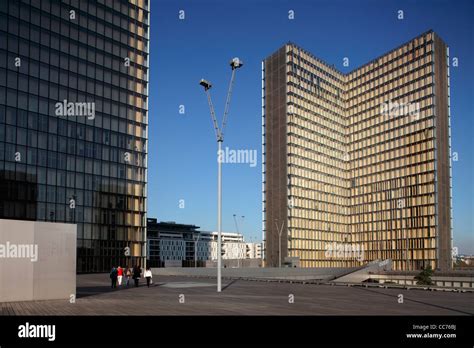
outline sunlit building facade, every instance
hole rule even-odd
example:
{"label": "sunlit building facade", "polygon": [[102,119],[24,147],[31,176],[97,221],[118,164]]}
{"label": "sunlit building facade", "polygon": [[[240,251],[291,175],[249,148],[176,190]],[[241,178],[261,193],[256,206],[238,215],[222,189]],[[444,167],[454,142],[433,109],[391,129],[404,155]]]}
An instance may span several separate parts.
{"label": "sunlit building facade", "polygon": [[149,0],[28,0],[24,1],[0,1],[0,219],[34,220],[77,224],[77,272],[109,272],[111,265],[144,264],[146,228],[148,89],[149,17]]}
{"label": "sunlit building facade", "polygon": [[264,257],[267,266],[278,266],[279,259],[298,258],[301,267],[345,267],[361,265],[369,261],[391,259],[395,269],[414,270],[429,266],[445,270],[451,268],[451,189],[449,85],[449,49],[436,33],[430,31],[348,73],[343,73],[292,43],[286,45],[262,62],[263,225]]}

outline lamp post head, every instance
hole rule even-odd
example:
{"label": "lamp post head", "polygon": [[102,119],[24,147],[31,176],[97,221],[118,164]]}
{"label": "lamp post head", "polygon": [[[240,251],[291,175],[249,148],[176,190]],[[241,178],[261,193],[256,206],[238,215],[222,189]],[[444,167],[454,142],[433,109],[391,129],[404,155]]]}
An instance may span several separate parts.
{"label": "lamp post head", "polygon": [[204,87],[205,91],[209,90],[212,86],[212,84],[208,81],[204,79],[201,79],[199,83],[200,85]]}
{"label": "lamp post head", "polygon": [[233,71],[234,70],[240,68],[243,66],[243,63],[239,58],[235,57],[230,61],[230,65]]}

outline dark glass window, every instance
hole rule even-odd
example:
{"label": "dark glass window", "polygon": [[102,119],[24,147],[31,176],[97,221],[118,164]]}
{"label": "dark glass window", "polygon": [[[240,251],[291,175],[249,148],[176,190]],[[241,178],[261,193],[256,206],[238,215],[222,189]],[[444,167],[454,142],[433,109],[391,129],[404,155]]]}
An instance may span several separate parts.
{"label": "dark glass window", "polygon": [[[29,73],[30,75],[35,77],[39,77],[39,65],[38,63],[34,61],[30,61],[29,69],[30,69]],[[36,47],[35,53],[37,58],[34,59],[39,59],[39,52]],[[34,48],[32,47],[30,47],[31,51],[32,56]]]}
{"label": "dark glass window", "polygon": [[30,78],[29,81],[29,93],[37,95],[38,93],[38,86],[39,80],[35,78]]}
{"label": "dark glass window", "polygon": [[7,85],[9,88],[16,89],[17,87],[18,77],[18,73],[9,70],[8,72]]}
{"label": "dark glass window", "polygon": [[27,76],[23,75],[24,74],[19,74],[19,80],[18,87],[20,91],[28,92],[28,80]]}
{"label": "dark glass window", "polygon": [[8,106],[15,107],[17,106],[17,95],[16,91],[11,89],[7,89],[6,102]]}
{"label": "dark glass window", "polygon": [[20,145],[26,145],[27,143],[27,130],[19,127],[18,129],[17,127],[17,143]]}

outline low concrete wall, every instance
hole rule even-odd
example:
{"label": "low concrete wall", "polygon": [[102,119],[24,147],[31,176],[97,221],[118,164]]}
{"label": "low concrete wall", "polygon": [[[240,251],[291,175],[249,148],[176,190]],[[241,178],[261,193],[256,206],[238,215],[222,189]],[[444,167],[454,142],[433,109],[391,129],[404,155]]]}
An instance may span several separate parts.
{"label": "low concrete wall", "polygon": [[[461,288],[474,289],[474,278],[467,276],[450,276],[447,275],[443,276],[433,276],[431,277],[433,284],[432,286],[442,287],[457,288]],[[371,274],[370,278],[377,281],[381,284],[390,283],[405,285],[417,285],[417,281],[414,274],[409,275],[395,274]]]}
{"label": "low concrete wall", "polygon": [[[257,268],[262,267],[262,260],[260,259],[255,258],[253,259],[223,259],[222,262],[222,267],[231,268]],[[206,261],[206,267],[216,268],[217,266],[217,260],[210,260]]]}
{"label": "low concrete wall", "polygon": [[[222,268],[222,276],[229,278],[257,279],[288,280],[308,280],[327,281],[339,276],[358,269],[359,268]],[[180,276],[213,277],[217,276],[217,268],[153,268],[152,271],[155,276],[165,275]]]}
{"label": "low concrete wall", "polygon": [[76,294],[76,239],[77,229],[75,224],[71,224],[40,222],[9,220],[2,220],[0,222],[0,302],[60,299],[67,299]]}

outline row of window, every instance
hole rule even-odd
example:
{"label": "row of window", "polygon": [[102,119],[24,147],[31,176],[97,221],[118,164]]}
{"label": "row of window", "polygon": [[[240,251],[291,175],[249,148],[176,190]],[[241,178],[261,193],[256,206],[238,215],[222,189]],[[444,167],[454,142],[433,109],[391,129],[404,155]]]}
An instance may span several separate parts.
{"label": "row of window", "polygon": [[145,194],[145,186],[143,182],[89,174],[84,174],[80,173],[41,167],[29,166],[22,164],[16,164],[2,161],[0,164],[0,174],[3,180],[7,180],[18,181],[27,185],[27,183],[44,184],[48,184],[63,187],[75,188],[79,190],[83,189],[100,192],[107,192],[131,195],[143,197]]}
{"label": "row of window", "polygon": [[[96,86],[97,91],[102,93],[99,95],[111,99],[111,93],[107,90],[110,84],[121,93],[136,94],[145,95],[147,76],[140,70],[132,66],[126,67],[119,61],[109,62],[107,70],[95,64],[88,64],[67,55],[61,55],[45,51],[46,57],[44,60],[42,55],[41,60],[46,62],[40,62],[26,57],[18,56],[0,48],[0,68],[8,68],[8,78],[7,71],[2,69],[2,80],[7,81],[7,86],[11,88],[17,88],[13,85],[22,82],[26,74],[37,84],[43,82],[40,80],[48,81],[55,84],[76,89],[84,92],[95,93],[91,86]],[[51,53],[51,59],[49,59],[49,53]],[[15,64],[21,64],[17,67]],[[113,66],[114,70],[110,69]]]}
{"label": "row of window", "polygon": [[[84,207],[78,207],[71,209],[67,206],[63,204],[47,203],[40,202],[34,203],[24,203],[16,201],[5,201],[5,203],[0,211],[1,218],[59,222],[72,223],[76,224],[80,223],[99,224],[113,226],[126,226],[143,227],[143,213],[134,213],[121,210],[116,211],[103,209]],[[78,238],[86,238],[90,238],[90,233],[84,231],[84,237],[78,233]]]}
{"label": "row of window", "polygon": [[[397,69],[390,75],[381,77],[380,81],[376,80],[357,88],[358,96],[345,101],[349,111],[354,110],[360,110],[367,102],[372,100],[377,97],[386,96],[392,89],[407,89],[414,90],[420,88],[423,84],[423,79],[428,79],[433,76],[433,64],[430,58],[432,56],[427,56],[423,60],[412,62],[413,69],[410,69],[409,66],[404,66]],[[427,81],[431,83],[431,79]]]}
{"label": "row of window", "polygon": [[[371,240],[369,239],[365,241],[341,241],[341,243],[348,243],[341,246],[348,248],[345,250],[341,250],[339,254],[337,249],[333,250],[335,245],[331,242],[318,240],[305,240],[292,237],[291,242],[291,249],[295,251],[313,251],[315,254],[317,259],[324,258],[340,259],[344,258],[344,252],[346,257],[357,257],[363,250],[364,256],[368,256],[371,254],[377,253],[377,250],[386,250],[393,249],[393,243],[400,243],[402,248],[406,250],[406,241],[403,236],[398,240],[395,238],[390,238],[387,240]],[[408,249],[411,251],[418,251],[415,249],[430,249],[435,248],[436,239],[431,236],[414,236],[410,234]],[[367,236],[372,237],[372,234],[366,233]],[[424,230],[423,234],[427,232]]]}
{"label": "row of window", "polygon": [[[44,166],[55,168],[84,171],[92,173],[94,167],[94,173],[100,175],[100,165],[97,160],[94,165],[92,159],[106,161],[103,164],[111,168],[121,168],[124,172],[128,170],[135,172],[146,166],[146,154],[135,152],[125,149],[121,149],[63,137],[59,137],[50,134],[8,126],[0,125],[0,159],[13,162]],[[55,162],[59,159],[73,162],[60,164]],[[116,174],[117,170],[112,169],[111,172]],[[103,170],[104,175],[109,175]],[[76,158],[73,155],[80,156]],[[110,170],[105,169],[107,173]]]}
{"label": "row of window", "polygon": [[344,76],[333,67],[331,67],[326,63],[309,53],[305,51],[305,50],[294,45],[286,45],[286,60],[290,63],[294,63],[301,68],[301,75],[306,77],[308,79],[314,78],[312,71],[319,76],[324,76],[328,80],[332,80],[331,83],[335,85],[336,88],[342,89],[345,80]]}
{"label": "row of window", "polygon": [[[62,210],[63,213],[80,214],[82,209],[99,208],[115,210],[116,209],[125,212],[141,212],[144,208],[144,199],[140,197],[136,197],[127,195],[107,194],[102,192],[90,191],[46,185],[42,185],[34,183],[30,183],[27,185],[19,185],[12,183],[13,187],[6,192],[3,201],[8,202],[12,200],[17,201],[24,206],[24,201],[28,202],[29,206],[34,208],[34,206],[40,203],[53,203],[57,204],[57,208]],[[74,208],[71,208],[71,199],[74,198]],[[77,207],[81,209],[75,210]]]}
{"label": "row of window", "polygon": [[[417,99],[421,99],[420,104],[433,94],[433,76],[427,76],[417,80],[410,80],[402,84],[401,80],[396,80],[400,83],[395,83],[387,87],[386,91],[378,94],[369,99],[367,94],[367,101],[363,101],[354,108],[347,107],[348,117],[358,116],[365,120],[367,113],[372,117],[383,112],[381,110],[383,104],[391,103],[400,103],[405,104],[412,103],[416,103]],[[427,103],[421,107],[423,107],[430,104]]]}
{"label": "row of window", "polygon": [[[401,65],[405,68],[408,64],[413,63],[410,68],[418,68],[419,65],[428,62],[431,58],[430,53],[432,50],[432,33],[426,35],[415,39],[394,51],[388,53],[374,61],[367,64],[346,75],[343,74],[311,54],[300,48],[292,45],[287,46],[287,71],[304,78],[308,81],[317,85],[321,82],[320,77],[326,77],[325,82],[333,91],[340,90],[342,93],[344,85],[348,86],[349,99],[353,98],[352,94],[357,94],[358,87],[366,84],[373,85],[376,78],[381,75],[389,76],[395,72]],[[342,94],[337,92],[334,95]],[[326,80],[333,80],[330,82]]]}
{"label": "row of window", "polygon": [[[404,133],[411,134],[411,136],[405,136],[392,140],[387,129],[383,131],[387,134],[381,134],[374,137],[375,140],[371,143],[369,147],[358,147],[357,151],[344,151],[345,147],[341,146],[335,147],[331,147],[331,142],[323,138],[318,138],[307,132],[303,129],[299,131],[300,136],[294,136],[292,131],[294,129],[291,124],[288,134],[289,162],[294,164],[293,157],[305,157],[313,161],[319,162],[340,170],[348,170],[355,169],[381,162],[393,158],[408,156],[417,153],[433,150],[433,118],[425,120],[418,121],[400,130]],[[378,133],[389,126],[383,128],[377,126]],[[347,146],[352,150],[356,146],[352,145]],[[420,160],[423,161],[432,158],[428,157],[429,158]]]}
{"label": "row of window", "polygon": [[[81,74],[85,76],[86,74],[91,78],[96,78],[90,74],[96,69],[101,80],[103,75],[108,80],[108,74],[112,71],[118,76],[124,77],[134,80],[148,80],[146,63],[142,56],[132,51],[121,51],[122,55],[115,57],[110,54],[104,54],[92,46],[81,45],[77,45],[64,39],[57,43],[51,38],[51,48],[47,46],[39,44],[4,33],[0,30],[0,37],[2,40],[0,48],[10,52],[6,63],[2,57],[2,63],[14,70],[18,70],[26,73],[28,70],[28,61],[32,64],[30,68],[34,73],[37,68],[38,63],[49,64],[56,68],[60,68]],[[45,32],[41,36],[42,41],[49,39],[49,33]],[[110,50],[114,49],[110,46]]]}
{"label": "row of window", "polygon": [[[432,57],[431,57],[433,46],[432,40],[431,42],[419,46],[418,48],[412,48],[409,52],[408,48],[410,44],[406,45],[402,48],[400,50],[398,54],[389,53],[379,59],[388,61],[379,65],[367,65],[362,68],[362,72],[359,68],[359,76],[348,76],[348,85],[350,91],[356,91],[361,85],[370,84],[381,77],[383,77],[384,82],[386,82],[386,77],[394,74],[398,74],[397,70],[401,69],[406,72],[410,69],[416,68],[416,64],[422,65],[431,61]],[[352,96],[357,96],[357,92]]]}
{"label": "row of window", "polygon": [[410,133],[433,127],[434,106],[431,104],[432,96],[416,101],[414,106],[418,107],[417,108],[416,112],[399,115],[389,113],[382,115],[365,119],[358,124],[354,124],[350,126],[350,133],[348,137],[348,141],[349,145],[353,145],[353,143],[358,141],[362,138],[368,136],[374,137],[379,136],[380,142],[383,142],[388,133],[393,130],[398,129],[406,130],[407,133]]}
{"label": "row of window", "polygon": [[[0,119],[4,120],[9,110],[13,110],[17,108],[19,118],[28,113],[42,122],[50,122],[54,127],[54,123],[58,123],[58,132],[66,124],[86,124],[109,131],[110,130],[123,133],[137,137],[146,138],[146,124],[135,122],[124,117],[119,118],[114,116],[110,117],[108,112],[96,112],[91,105],[92,101],[85,104],[81,102],[79,106],[73,105],[75,111],[80,107],[79,111],[83,115],[71,116],[55,116],[56,110],[64,109],[64,102],[59,106],[55,107],[53,103],[49,103],[47,98],[40,98],[10,89],[8,89],[5,95],[5,88],[0,87]],[[132,118],[134,115],[139,116],[138,114],[128,113]],[[118,108],[113,111],[118,114]],[[2,105],[9,107],[5,110]],[[47,115],[53,116],[48,119]],[[50,110],[55,110],[51,114]],[[57,131],[52,128],[52,132]],[[68,104],[65,109],[68,110]]]}
{"label": "row of window", "polygon": [[141,250],[146,239],[143,238],[144,234],[144,227],[140,227],[109,225],[87,224],[77,223],[78,237],[77,241],[78,251],[81,249],[85,250],[96,248],[97,242],[101,242],[102,248],[106,249],[113,248],[111,249],[119,248],[124,256],[123,250],[127,245],[130,249],[130,253],[132,257],[141,255]]}
{"label": "row of window", "polygon": [[[148,13],[140,9],[129,7],[130,15],[121,15],[109,10],[105,10],[101,7],[98,7],[98,13],[82,11],[77,7],[73,8],[63,4],[62,7],[58,1],[52,1],[51,10],[49,6],[37,10],[33,7],[15,2],[11,2],[7,12],[5,5],[0,6],[0,12],[8,14],[11,21],[16,27],[11,30],[18,30],[18,26],[24,22],[33,24],[39,27],[67,36],[71,36],[77,40],[78,33],[87,31],[100,34],[123,44],[128,44],[128,40],[121,40],[121,34],[125,33],[134,40],[135,45],[129,44],[133,47],[138,47],[137,42],[147,41],[148,37]],[[71,10],[73,10],[75,18],[71,18]],[[80,0],[87,4],[88,0]],[[51,1],[45,0],[46,5]],[[70,27],[71,33],[68,32]]]}
{"label": "row of window", "polygon": [[[86,79],[78,79],[84,83],[83,87],[77,85],[78,80],[74,80],[77,87],[68,86],[69,79],[66,74],[63,86],[52,83],[12,72],[6,74],[7,70],[0,68],[0,84],[2,91],[2,99],[7,99],[7,104],[11,106],[18,107],[45,114],[54,115],[57,109],[57,103],[63,103],[65,99],[67,102],[80,103],[87,102],[94,103],[94,107],[97,112],[111,114],[115,116],[124,115],[125,110],[134,108],[127,106],[132,105],[140,109],[147,109],[147,97],[130,92],[122,91],[118,88],[107,86],[101,83],[94,83],[90,81],[86,83]],[[7,94],[5,96],[5,87],[10,87],[6,89]],[[77,88],[80,87],[84,90],[82,91]],[[141,110],[143,113],[147,110]]]}
{"label": "row of window", "polygon": [[[44,124],[48,124],[46,117],[39,117],[40,122],[36,121],[29,129],[25,128],[19,124],[10,125],[8,118],[6,125],[1,122],[2,117],[0,115],[0,122],[3,132],[0,133],[0,141],[5,141],[21,145],[38,146],[46,149],[49,142],[49,149],[56,151],[59,143],[60,152],[67,152],[67,141],[69,141],[69,145],[76,147],[75,143],[77,138],[77,145],[79,145],[84,153],[84,143],[87,151],[93,147],[94,153],[101,153],[103,147],[107,152],[109,147],[98,144],[110,145],[116,148],[121,148],[139,152],[145,150],[146,139],[130,136],[107,130],[99,130],[96,128],[59,120],[59,125],[55,117],[50,118],[49,122],[51,129],[44,128]],[[27,131],[29,136],[33,139],[23,139]],[[111,127],[115,129],[118,123],[115,123],[115,127]],[[47,132],[40,132],[46,130]]]}
{"label": "row of window", "polygon": [[[16,176],[23,176],[25,172],[36,181],[40,183],[46,183],[46,176],[49,182],[57,182],[58,186],[74,187],[83,188],[90,184],[88,180],[84,184],[84,178],[88,178],[95,175],[98,179],[105,178],[111,180],[125,180],[129,183],[138,184],[144,183],[146,174],[146,170],[142,168],[127,167],[124,165],[119,165],[112,163],[103,163],[103,161],[95,161],[85,160],[71,156],[52,155],[44,152],[35,158],[35,152],[32,150],[27,152],[27,160],[21,158],[21,152],[15,152],[14,156],[16,160],[4,161],[3,153],[0,153],[1,169],[21,171]],[[64,161],[64,163],[58,164],[54,161]],[[0,151],[3,146],[0,142]]]}

